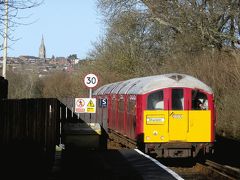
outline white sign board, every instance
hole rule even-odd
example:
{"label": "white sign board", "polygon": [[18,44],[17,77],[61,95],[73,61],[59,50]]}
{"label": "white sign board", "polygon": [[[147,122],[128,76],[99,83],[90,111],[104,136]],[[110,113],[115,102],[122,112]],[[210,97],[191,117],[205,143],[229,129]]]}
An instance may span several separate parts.
{"label": "white sign board", "polygon": [[96,98],[75,98],[75,112],[78,113],[96,113]]}
{"label": "white sign board", "polygon": [[91,88],[96,86],[98,82],[98,79],[96,75],[94,74],[89,74],[85,76],[84,81],[84,82],[86,86]]}

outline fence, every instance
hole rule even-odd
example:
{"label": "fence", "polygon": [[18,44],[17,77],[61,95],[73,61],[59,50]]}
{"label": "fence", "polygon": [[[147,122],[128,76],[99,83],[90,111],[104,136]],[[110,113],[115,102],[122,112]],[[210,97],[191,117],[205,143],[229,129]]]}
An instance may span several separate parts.
{"label": "fence", "polygon": [[4,78],[0,76],[0,99],[6,99],[8,94],[8,81],[4,79]]}
{"label": "fence", "polygon": [[[9,158],[15,154],[18,153],[17,159],[18,158],[24,155],[18,152],[25,153],[26,157],[31,157],[25,152],[32,153],[34,158],[41,154],[45,159],[50,168],[53,162],[55,153],[55,148],[56,144],[59,144],[60,127],[60,102],[56,99],[50,98],[48,99],[8,99],[0,100],[0,144],[1,150],[6,150],[0,155],[6,156]],[[24,152],[21,150],[23,149],[27,150]],[[31,152],[30,149],[34,151],[36,152]],[[38,154],[34,154],[38,152]]]}

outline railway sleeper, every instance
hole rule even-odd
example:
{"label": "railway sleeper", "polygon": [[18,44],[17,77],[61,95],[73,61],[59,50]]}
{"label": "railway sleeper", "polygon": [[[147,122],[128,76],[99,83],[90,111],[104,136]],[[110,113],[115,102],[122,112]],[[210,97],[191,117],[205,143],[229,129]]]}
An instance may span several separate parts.
{"label": "railway sleeper", "polygon": [[137,143],[134,141],[130,139],[126,136],[121,135],[121,134],[116,131],[112,130],[109,130],[109,138],[116,142],[120,144],[124,147],[131,148],[131,149],[136,148],[137,148]]}

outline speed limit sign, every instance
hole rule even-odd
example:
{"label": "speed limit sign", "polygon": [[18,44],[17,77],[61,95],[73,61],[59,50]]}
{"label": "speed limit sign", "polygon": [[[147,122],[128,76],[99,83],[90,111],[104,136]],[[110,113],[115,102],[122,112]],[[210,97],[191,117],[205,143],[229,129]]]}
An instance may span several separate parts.
{"label": "speed limit sign", "polygon": [[86,86],[91,88],[96,86],[98,82],[98,79],[96,75],[94,74],[87,74],[84,79],[84,82]]}

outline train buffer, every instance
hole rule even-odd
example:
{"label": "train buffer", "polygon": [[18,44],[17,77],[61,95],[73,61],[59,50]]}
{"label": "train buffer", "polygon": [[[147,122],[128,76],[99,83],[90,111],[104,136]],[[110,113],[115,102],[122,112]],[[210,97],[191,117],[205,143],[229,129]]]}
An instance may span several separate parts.
{"label": "train buffer", "polygon": [[174,172],[147,155],[143,154],[141,151],[132,149],[122,149],[118,150],[114,149],[110,149],[105,151],[92,151],[80,149],[73,149],[71,150],[67,150],[62,152],[61,161],[59,171],[55,172],[51,179],[64,179],[68,179],[70,180],[79,177],[79,179],[94,179],[113,180],[117,179],[119,180],[123,179],[140,180],[159,180],[163,179],[165,180],[182,179],[179,175]]}

